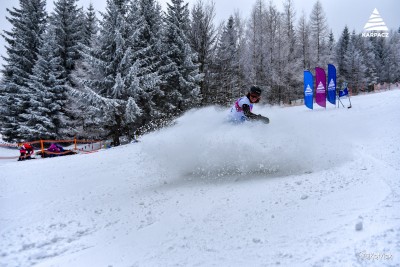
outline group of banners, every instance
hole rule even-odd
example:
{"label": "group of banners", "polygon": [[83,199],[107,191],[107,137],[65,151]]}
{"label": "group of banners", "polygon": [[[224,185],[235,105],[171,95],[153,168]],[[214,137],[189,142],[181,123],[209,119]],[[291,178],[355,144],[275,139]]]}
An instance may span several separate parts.
{"label": "group of banners", "polygon": [[[326,108],[326,101],[330,102],[331,104],[336,105],[336,69],[334,65],[328,63],[328,79],[327,79],[325,71],[323,68],[317,67],[315,69],[315,79],[316,77],[315,86],[316,87],[315,94],[315,102],[320,106]],[[313,109],[314,95],[314,82],[312,73],[307,69],[304,73],[304,103],[308,108]]]}

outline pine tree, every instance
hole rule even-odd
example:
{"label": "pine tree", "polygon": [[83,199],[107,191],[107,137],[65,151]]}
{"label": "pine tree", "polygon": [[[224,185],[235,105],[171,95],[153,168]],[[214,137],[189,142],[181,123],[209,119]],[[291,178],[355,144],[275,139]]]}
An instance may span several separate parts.
{"label": "pine tree", "polygon": [[24,134],[24,128],[28,127],[26,124],[26,114],[28,114],[31,107],[30,99],[33,93],[28,86],[28,82],[34,65],[38,57],[38,53],[41,42],[41,35],[45,29],[46,21],[45,0],[19,0],[19,8],[7,9],[10,15],[7,19],[12,25],[12,31],[4,31],[3,37],[8,45],[6,47],[7,57],[3,57],[6,62],[2,71],[3,77],[0,84],[0,129],[4,139],[8,141],[21,141],[27,138]]}
{"label": "pine tree", "polygon": [[344,56],[344,62],[345,70],[347,74],[345,77],[348,82],[349,87],[352,91],[352,93],[357,94],[362,90],[366,89],[366,84],[365,73],[367,68],[364,62],[363,52],[363,42],[360,35],[356,35],[355,31],[353,31],[346,54]]}
{"label": "pine tree", "polygon": [[85,14],[83,29],[83,37],[81,41],[81,43],[89,47],[92,47],[98,32],[98,20],[92,3],[91,2]]}
{"label": "pine tree", "polygon": [[273,84],[270,91],[268,96],[268,100],[272,103],[283,104],[286,96],[286,89],[285,78],[287,78],[285,74],[285,70],[287,58],[286,54],[289,52],[289,48],[288,43],[284,42],[286,37],[284,33],[283,17],[281,13],[277,13],[276,27],[278,34],[275,39],[276,46],[274,59],[275,63],[273,67]]}
{"label": "pine tree", "polygon": [[237,53],[236,57],[238,62],[236,74],[237,76],[237,82],[236,86],[238,90],[234,94],[233,96],[235,99],[239,97],[248,92],[250,82],[246,68],[248,58],[246,54],[248,48],[247,43],[245,24],[246,24],[245,20],[241,16],[239,11],[235,11],[234,16],[234,23],[236,32],[237,42]]}
{"label": "pine tree", "polygon": [[238,53],[238,38],[233,16],[230,17],[226,24],[220,37],[213,66],[213,85],[215,93],[211,102],[215,103],[223,104],[231,102],[234,98],[238,97],[237,92],[241,91],[238,85],[239,79],[238,70],[239,66]]}
{"label": "pine tree", "polygon": [[303,81],[303,76],[302,74],[304,69],[302,67],[300,54],[295,51],[298,47],[294,24],[296,15],[293,2],[292,0],[286,0],[284,3],[283,21],[283,25],[282,29],[283,33],[281,36],[283,43],[282,47],[283,49],[283,86],[279,100],[289,104],[292,101],[302,97],[303,92],[300,88]]}
{"label": "pine tree", "polygon": [[301,17],[300,17],[298,26],[297,27],[297,37],[299,40],[299,44],[298,52],[300,55],[303,70],[310,69],[311,69],[310,54],[311,53],[310,48],[310,28],[308,23],[304,12],[303,13]]}
{"label": "pine tree", "polygon": [[63,122],[64,128],[59,130],[70,136],[76,135],[79,122],[80,111],[77,107],[76,100],[72,96],[72,89],[77,87],[74,73],[78,68],[81,61],[81,57],[80,52],[81,46],[85,41],[86,36],[85,32],[87,24],[86,23],[85,14],[82,8],[77,7],[77,0],[58,0],[54,3],[55,7],[49,19],[50,24],[55,28],[55,35],[57,46],[59,47],[57,56],[62,60],[60,62],[61,78],[65,80],[64,87],[67,91],[67,99],[62,100],[67,104],[62,105],[63,111],[62,113],[66,115],[66,120]]}
{"label": "pine tree", "polygon": [[[107,131],[107,136],[111,136],[115,145],[120,145],[120,136],[125,135],[131,137],[139,130],[144,131],[143,126],[148,125],[155,119],[162,117],[161,111],[156,105],[156,98],[161,97],[160,82],[158,71],[160,64],[159,60],[161,53],[161,22],[160,7],[152,0],[144,0],[134,1],[129,5],[128,1],[108,0],[107,5],[107,12],[103,14],[98,42],[99,46],[92,49],[85,48],[82,54],[88,64],[87,78],[80,82],[86,86],[87,99],[98,109],[98,114],[93,114],[85,120],[86,125],[95,125],[100,123],[100,127]],[[96,116],[101,119],[94,119]]]}
{"label": "pine tree", "polygon": [[133,89],[141,93],[135,95],[134,99],[137,104],[139,109],[142,110],[141,115],[137,117],[132,127],[139,128],[145,125],[149,128],[155,127],[148,124],[156,122],[165,116],[164,112],[157,104],[158,100],[163,96],[160,88],[161,82],[159,72],[161,63],[160,59],[162,54],[162,22],[161,9],[155,0],[141,0],[132,2],[132,9],[128,18],[128,22],[132,27],[131,44],[132,42],[132,60],[138,67],[136,74],[140,89]]}
{"label": "pine tree", "polygon": [[63,75],[67,85],[74,87],[73,79],[71,75],[76,68],[76,62],[80,59],[79,48],[80,43],[85,42],[86,33],[85,32],[85,22],[83,10],[77,7],[76,2],[79,0],[57,0],[55,3],[55,8],[50,18],[50,23],[56,28],[56,39],[57,43],[60,48],[59,51],[61,60],[62,60],[61,64],[65,72]]}
{"label": "pine tree", "polygon": [[217,33],[213,22],[215,15],[215,5],[212,1],[210,4],[205,4],[202,0],[198,0],[192,10],[192,16],[191,25],[189,33],[189,36],[192,49],[197,53],[200,73],[204,75],[204,80],[200,82],[200,92],[202,99],[204,105],[210,97],[210,90],[208,80],[209,82],[211,60],[214,52],[217,39]]}
{"label": "pine tree", "polygon": [[364,61],[366,65],[366,70],[364,74],[364,75],[366,79],[367,87],[367,91],[373,91],[374,89],[374,85],[377,84],[378,79],[377,74],[375,62],[375,58],[374,49],[372,42],[367,38],[364,38],[364,48],[363,53]]}
{"label": "pine tree", "polygon": [[387,59],[387,55],[385,54],[386,48],[386,38],[378,38],[370,37],[369,39],[372,45],[374,55],[374,59],[373,61],[375,66],[374,67],[376,72],[377,80],[378,83],[382,83],[385,82],[385,63]]}
{"label": "pine tree", "polygon": [[271,67],[271,57],[268,55],[275,46],[269,42],[273,37],[267,34],[267,28],[273,28],[271,17],[267,11],[267,9],[263,0],[257,0],[253,8],[249,22],[248,31],[247,31],[249,50],[249,58],[251,67],[250,74],[252,84],[256,84],[260,86],[271,86],[272,84],[268,78],[272,76]]}
{"label": "pine tree", "polygon": [[183,0],[171,0],[171,4],[168,3],[168,9],[164,19],[165,26],[163,38],[163,52],[161,73],[163,82],[162,87],[164,95],[161,103],[165,112],[172,115],[179,114],[200,103],[200,89],[199,84],[201,81],[202,77],[199,73],[199,65],[194,63],[197,54],[193,53],[188,37],[190,26],[188,4],[183,4]]}
{"label": "pine tree", "polygon": [[325,66],[327,63],[326,53],[327,51],[327,44],[326,40],[328,36],[328,29],[326,16],[321,3],[319,0],[317,0],[312,9],[310,17],[310,25],[312,37],[311,42],[312,50],[316,52],[311,54],[311,56],[313,65],[318,66]]}
{"label": "pine tree", "polygon": [[68,120],[63,112],[67,103],[66,90],[64,86],[65,82],[65,78],[61,78],[63,72],[58,51],[59,48],[56,42],[55,29],[51,24],[48,29],[43,35],[43,40],[47,40],[42,45],[39,51],[38,59],[33,69],[33,73],[30,77],[29,85],[32,92],[34,92],[31,99],[32,107],[29,114],[25,115],[27,122],[27,126],[24,130],[24,135],[34,140],[40,139],[48,139],[65,138],[69,132],[66,121]]}
{"label": "pine tree", "polygon": [[[108,0],[106,10],[100,23],[100,30],[98,40],[99,45],[91,49],[86,47],[82,52],[85,62],[87,62],[87,77],[79,82],[84,85],[85,89],[84,94],[77,94],[85,96],[84,100],[89,102],[92,106],[90,115],[85,118],[84,124],[86,128],[93,126],[103,129],[106,133],[104,137],[112,136],[114,145],[119,145],[121,136],[126,132],[125,121],[126,103],[130,97],[138,93],[132,90],[139,89],[136,74],[138,68],[137,64],[132,64],[132,52],[129,41],[131,33],[131,29],[127,22],[128,0],[123,1],[119,0]],[[140,110],[136,112],[139,114]]]}
{"label": "pine tree", "polygon": [[397,31],[392,31],[389,33],[389,37],[387,41],[387,50],[386,48],[387,59],[385,62],[386,77],[386,81],[390,83],[394,83],[400,81],[400,35]]}
{"label": "pine tree", "polygon": [[82,31],[82,38],[78,44],[79,59],[76,60],[74,64],[74,70],[71,71],[70,79],[73,86],[73,90],[68,90],[68,97],[70,100],[70,104],[73,109],[69,113],[69,117],[73,117],[74,132],[81,138],[98,139],[102,137],[103,128],[99,126],[101,119],[98,118],[98,108],[79,100],[79,96],[77,97],[71,93],[76,89],[82,91],[84,87],[81,82],[82,80],[87,79],[88,74],[90,71],[90,65],[82,55],[86,53],[90,54],[93,48],[99,46],[98,42],[99,24],[92,2],[87,9],[81,16],[83,20]]}
{"label": "pine tree", "polygon": [[281,46],[282,42],[281,35],[281,14],[273,3],[273,1],[269,2],[268,10],[266,14],[266,26],[265,31],[267,35],[267,59],[266,70],[265,74],[262,74],[266,77],[267,97],[268,101],[274,103],[279,103],[281,94],[280,91],[282,84],[281,76],[283,72],[282,71],[282,55]]}
{"label": "pine tree", "polygon": [[344,77],[348,76],[347,75],[345,63],[344,61],[344,57],[348,49],[350,40],[350,33],[347,26],[346,25],[337,44],[336,55],[336,57],[338,65],[338,74]]}
{"label": "pine tree", "polygon": [[333,64],[337,61],[335,60],[336,56],[335,49],[336,45],[334,35],[331,29],[328,39],[327,54],[328,63],[331,64]]}

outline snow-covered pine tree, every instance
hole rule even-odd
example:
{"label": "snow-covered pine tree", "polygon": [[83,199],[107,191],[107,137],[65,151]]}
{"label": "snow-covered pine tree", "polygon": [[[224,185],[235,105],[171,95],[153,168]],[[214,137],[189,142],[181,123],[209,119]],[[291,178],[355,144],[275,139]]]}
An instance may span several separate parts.
{"label": "snow-covered pine tree", "polygon": [[156,105],[155,98],[160,97],[161,93],[159,88],[160,80],[157,73],[161,51],[161,22],[160,7],[152,0],[131,1],[124,1],[108,0],[107,9],[100,23],[99,46],[92,49],[84,49],[83,55],[88,65],[88,78],[82,81],[87,88],[88,99],[100,111],[97,117],[102,119],[94,120],[90,118],[91,123],[102,123],[98,125],[107,131],[107,136],[111,136],[115,145],[120,143],[119,138],[123,135],[130,137],[141,127],[150,123],[155,118],[163,116]]}
{"label": "snow-covered pine tree", "polygon": [[391,49],[392,49],[393,56],[393,60],[396,61],[396,67],[394,71],[395,76],[393,78],[395,83],[400,83],[400,28],[399,31],[395,32],[393,35],[393,45]]}
{"label": "snow-covered pine tree", "polygon": [[77,0],[58,0],[54,3],[55,7],[54,11],[50,17],[50,23],[56,28],[56,40],[59,47],[60,57],[62,61],[61,64],[65,71],[62,77],[66,79],[66,85],[74,87],[73,79],[71,75],[76,68],[76,62],[80,59],[79,48],[80,44],[85,41],[86,34],[85,33],[85,18],[82,9],[77,7]]}
{"label": "snow-covered pine tree", "polygon": [[321,3],[319,0],[314,4],[314,5],[310,15],[310,25],[311,33],[312,37],[310,42],[312,51],[315,51],[311,55],[312,62],[311,66],[318,66],[325,67],[327,64],[327,38],[329,33],[328,30],[327,19]]}
{"label": "snow-covered pine tree", "polygon": [[29,87],[28,82],[34,65],[38,56],[39,47],[41,43],[41,35],[45,29],[47,15],[45,9],[45,0],[19,0],[19,8],[7,9],[10,15],[7,19],[12,25],[11,31],[4,31],[3,37],[7,43],[6,48],[7,57],[3,57],[5,62],[4,69],[2,69],[3,76],[0,85],[0,129],[4,140],[9,141],[20,141],[28,139],[24,135],[25,131],[21,131],[22,128],[27,127],[25,114],[29,114],[31,106],[30,99],[33,93]]}
{"label": "snow-covered pine tree", "polygon": [[304,71],[311,68],[310,55],[311,51],[310,50],[310,28],[305,14],[303,10],[302,15],[299,20],[297,27],[297,37],[299,41],[299,45],[298,52],[300,55],[301,61],[301,65]]}
{"label": "snow-covered pine tree", "polygon": [[369,40],[371,42],[373,50],[374,56],[374,62],[377,79],[377,83],[381,83],[385,82],[385,63],[387,59],[386,48],[386,38],[380,38],[370,37]]}
{"label": "snow-covered pine tree", "polygon": [[219,40],[212,69],[213,81],[212,83],[213,87],[213,92],[211,100],[212,103],[224,104],[229,103],[235,98],[237,98],[241,88],[238,85],[239,77],[238,38],[233,16],[230,16],[224,27]]}
{"label": "snow-covered pine tree", "polygon": [[270,91],[268,95],[268,100],[272,103],[283,104],[285,97],[287,97],[286,93],[285,68],[289,66],[286,65],[287,58],[287,54],[289,51],[289,47],[285,39],[287,36],[284,35],[283,18],[282,13],[277,13],[276,25],[276,29],[279,34],[275,37],[276,47],[274,55],[274,59],[275,65],[274,63],[272,71],[273,84]]}
{"label": "snow-covered pine tree", "polygon": [[294,23],[295,25],[296,14],[294,6],[293,0],[286,0],[284,3],[284,8],[282,26],[282,32],[281,36],[283,39],[283,85],[282,96],[280,100],[285,103],[289,103],[294,100],[302,98],[303,94],[302,86],[303,78],[303,71],[300,54],[296,51],[298,47],[296,33]]}
{"label": "snow-covered pine tree", "polygon": [[267,12],[267,8],[263,0],[257,0],[252,10],[250,19],[248,21],[247,34],[249,54],[248,56],[249,60],[249,64],[251,67],[249,75],[251,80],[250,83],[258,85],[262,87],[271,87],[272,83],[271,79],[272,77],[272,68],[269,55],[274,44],[271,44],[268,40],[269,36],[268,35],[267,28],[272,21],[267,19],[268,14]]}
{"label": "snow-covered pine tree", "polygon": [[132,93],[129,94],[132,96],[131,104],[134,99],[137,106],[141,111],[141,116],[135,116],[135,121],[131,123],[131,127],[141,131],[155,127],[152,123],[157,124],[159,119],[166,117],[161,107],[157,105],[158,99],[162,98],[162,92],[160,88],[161,82],[159,71],[161,63],[162,49],[162,23],[161,8],[155,0],[134,0],[131,4],[131,11],[128,16],[127,20],[132,29],[131,30],[130,42],[132,45],[132,62],[138,66],[134,73],[135,77],[131,77],[138,80],[137,88],[131,87]]}
{"label": "snow-covered pine tree", "polygon": [[[134,88],[139,89],[136,77],[136,72],[138,68],[137,64],[132,64],[132,53],[130,37],[132,33],[131,28],[127,21],[128,5],[128,0],[108,0],[105,13],[102,13],[102,20],[100,20],[100,30],[97,43],[99,45],[92,48],[85,47],[81,53],[86,63],[86,77],[80,80],[80,84],[84,87],[83,93],[76,92],[78,96],[84,96],[83,101],[89,102],[92,107],[88,115],[84,119],[84,127],[88,129],[93,128],[104,129],[103,134],[99,137],[112,137],[114,145],[119,145],[121,136],[126,132],[125,113],[127,109],[126,104],[130,96],[134,97],[140,92],[132,92]],[[136,115],[140,115],[140,110],[138,110]],[[131,114],[131,119],[135,114]]]}
{"label": "snow-covered pine tree", "polygon": [[363,52],[363,41],[361,35],[357,35],[353,30],[350,40],[348,48],[344,56],[344,62],[345,70],[347,74],[345,77],[349,87],[354,94],[358,94],[360,90],[366,90],[366,84],[365,73],[367,68],[364,62]]}
{"label": "snow-covered pine tree", "polygon": [[65,107],[67,100],[66,90],[64,86],[65,82],[65,78],[61,78],[63,71],[58,50],[59,48],[56,42],[55,30],[54,26],[50,24],[47,30],[43,35],[43,42],[39,51],[39,55],[28,83],[32,92],[31,107],[29,114],[23,115],[27,122],[26,127],[22,128],[24,136],[31,140],[44,139],[51,139],[64,138],[67,127],[67,119],[64,113]]}
{"label": "snow-covered pine tree", "polygon": [[385,62],[386,81],[390,83],[394,83],[400,81],[400,35],[398,32],[394,31],[390,31],[388,40],[387,41],[387,50],[386,48],[387,59]]}
{"label": "snow-covered pine tree", "polygon": [[246,71],[247,67],[246,66],[248,62],[247,49],[248,49],[246,35],[246,28],[245,30],[246,23],[245,19],[242,18],[238,9],[234,14],[234,23],[236,31],[237,41],[237,55],[236,57],[238,61],[237,78],[237,85],[238,91],[234,93],[233,97],[236,98],[243,96],[249,89],[249,84],[251,84],[248,76],[248,72]]}
{"label": "snow-covered pine tree", "polygon": [[65,79],[65,87],[67,90],[67,99],[63,100],[68,103],[63,106],[63,113],[66,115],[65,128],[58,130],[64,132],[64,135],[72,136],[76,134],[79,122],[80,111],[77,107],[76,100],[71,96],[72,92],[72,88],[76,88],[77,85],[74,79],[74,71],[78,68],[81,57],[80,52],[81,45],[85,40],[86,35],[85,30],[86,25],[85,14],[82,8],[78,8],[77,3],[78,0],[58,0],[54,3],[55,7],[49,19],[50,24],[52,24],[55,29],[56,42],[59,48],[58,51],[61,60],[60,64],[63,71],[60,78]]}
{"label": "snow-covered pine tree", "polygon": [[202,80],[202,76],[199,72],[199,65],[194,63],[196,61],[197,55],[193,52],[188,38],[190,25],[188,4],[184,4],[182,0],[171,0],[171,4],[167,3],[168,6],[164,21],[165,25],[163,37],[163,51],[161,72],[163,85],[161,86],[164,96],[159,100],[164,112],[170,116],[177,115],[193,107],[197,106],[200,102],[200,88],[199,84]]}
{"label": "snow-covered pine tree", "polygon": [[336,47],[336,58],[338,66],[338,75],[344,77],[345,77],[349,74],[346,71],[345,63],[345,59],[344,58],[349,46],[350,40],[350,33],[347,26],[346,25],[340,37]]}
{"label": "snow-covered pine tree", "polygon": [[327,55],[328,64],[336,64],[336,54],[335,47],[336,49],[336,44],[333,32],[331,30],[328,38]]}
{"label": "snow-covered pine tree", "polygon": [[375,62],[375,58],[374,49],[372,42],[367,38],[363,38],[364,42],[364,45],[363,56],[366,67],[366,69],[364,75],[366,79],[367,86],[366,90],[369,91],[373,91],[374,89],[374,85],[377,84],[378,79],[377,74]]}
{"label": "snow-covered pine tree", "polygon": [[192,9],[191,14],[191,28],[190,26],[189,36],[192,49],[197,53],[200,73],[204,75],[204,80],[200,82],[200,92],[203,104],[209,103],[210,85],[208,82],[210,78],[210,71],[209,71],[217,40],[217,32],[213,21],[215,17],[215,6],[214,2],[206,4],[201,0],[198,0]]}
{"label": "snow-covered pine tree", "polygon": [[281,15],[277,8],[271,0],[268,5],[267,11],[265,17],[266,23],[265,28],[265,32],[267,37],[266,41],[267,53],[267,63],[265,68],[266,72],[265,74],[266,80],[266,85],[267,91],[266,97],[270,103],[278,103],[279,99],[279,86],[281,86],[281,76],[282,70],[281,59],[282,55],[280,49],[281,49],[280,44],[283,41],[279,38],[282,34],[281,29]]}
{"label": "snow-covered pine tree", "polygon": [[96,12],[95,11],[92,3],[90,3],[88,8],[84,15],[83,36],[81,43],[89,47],[92,47],[98,32],[99,31],[98,20],[96,16]]}
{"label": "snow-covered pine tree", "polygon": [[[86,53],[91,55],[91,50],[98,45],[99,22],[98,20],[92,3],[90,3],[89,7],[83,15],[84,21],[83,25],[82,38],[79,47],[80,58],[75,63],[75,67],[71,74],[72,83],[74,86],[74,90],[83,90],[83,84],[80,82],[88,77],[90,70],[89,64],[82,55]],[[73,94],[68,94],[70,99],[72,99],[71,103],[74,110],[73,115],[75,119],[75,128],[79,137],[91,139],[98,139],[102,137],[103,128],[99,126],[100,120],[98,117],[98,108],[78,100]]]}

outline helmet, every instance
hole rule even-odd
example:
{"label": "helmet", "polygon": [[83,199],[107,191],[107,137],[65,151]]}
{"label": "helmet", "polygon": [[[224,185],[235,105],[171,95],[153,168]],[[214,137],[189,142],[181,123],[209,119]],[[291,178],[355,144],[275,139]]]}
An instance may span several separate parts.
{"label": "helmet", "polygon": [[249,89],[250,94],[252,94],[260,96],[262,92],[262,90],[257,86],[253,86],[255,85],[251,86],[250,91]]}

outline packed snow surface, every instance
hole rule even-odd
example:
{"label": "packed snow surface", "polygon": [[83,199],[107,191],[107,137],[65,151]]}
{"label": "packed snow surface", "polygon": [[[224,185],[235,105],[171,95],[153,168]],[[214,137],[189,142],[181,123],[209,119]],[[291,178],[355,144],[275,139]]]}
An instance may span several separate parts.
{"label": "packed snow surface", "polygon": [[[174,125],[141,137],[140,142],[114,148],[101,150],[97,153],[18,162],[14,159],[0,160],[0,266],[254,266],[400,266],[400,89],[352,97],[352,109],[331,107],[309,110],[303,106],[286,108],[257,105],[253,111],[268,116],[272,122],[268,125],[260,123],[230,124],[227,120],[228,109],[211,107],[190,111],[177,120]],[[17,156],[18,150],[0,148],[0,157]]]}

